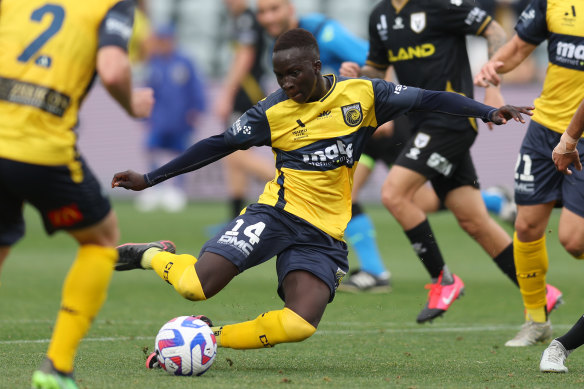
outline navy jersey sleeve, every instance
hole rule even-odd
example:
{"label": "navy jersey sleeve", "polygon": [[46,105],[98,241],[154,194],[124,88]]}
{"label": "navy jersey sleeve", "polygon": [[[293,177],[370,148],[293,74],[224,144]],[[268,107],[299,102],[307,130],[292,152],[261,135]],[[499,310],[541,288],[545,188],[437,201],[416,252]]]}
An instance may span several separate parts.
{"label": "navy jersey sleeve", "polygon": [[263,108],[262,101],[248,110],[239,118],[235,122],[225,133],[225,139],[228,144],[238,149],[247,149],[253,146],[271,146],[271,134],[269,124]]}
{"label": "navy jersey sleeve", "polygon": [[379,69],[386,69],[390,64],[387,54],[387,50],[384,45],[380,33],[387,34],[388,32],[387,20],[386,15],[379,11],[381,7],[378,5],[371,13],[369,19],[369,50],[367,57],[366,64]]}
{"label": "navy jersey sleeve", "polygon": [[456,34],[473,35],[481,35],[492,21],[492,17],[483,9],[477,6],[477,0],[461,0],[457,1],[447,0],[431,0],[435,6],[440,7],[440,15],[443,15],[441,25],[448,30]]}
{"label": "navy jersey sleeve", "polygon": [[101,24],[99,30],[99,48],[106,46],[117,46],[127,51],[129,41],[132,35],[134,19],[134,10],[135,6],[133,0],[124,0],[117,3],[108,11]]}
{"label": "navy jersey sleeve", "polygon": [[402,85],[397,85],[393,83],[378,79],[372,79],[375,99],[375,111],[378,123],[384,123],[412,110],[418,104],[421,97],[421,89]]}
{"label": "navy jersey sleeve", "polygon": [[534,45],[538,45],[549,37],[548,28],[546,18],[547,0],[533,0],[521,14],[515,29],[519,37],[526,42]]}

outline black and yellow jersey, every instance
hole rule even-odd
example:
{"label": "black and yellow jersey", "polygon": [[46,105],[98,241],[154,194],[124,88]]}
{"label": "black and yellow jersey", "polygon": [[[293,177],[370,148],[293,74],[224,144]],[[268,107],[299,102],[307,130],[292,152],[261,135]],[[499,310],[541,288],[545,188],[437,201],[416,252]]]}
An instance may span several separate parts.
{"label": "black and yellow jersey", "polygon": [[44,0],[1,0],[0,8],[0,157],[28,163],[44,165],[60,165],[70,163],[75,157],[76,135],[74,131],[78,118],[79,107],[95,76],[97,50],[105,45],[116,45],[125,49],[132,32],[134,5],[131,0],[60,0],[55,2]]}
{"label": "black and yellow jersey", "polygon": [[407,88],[378,80],[337,78],[329,74],[332,86],[328,93],[318,101],[304,104],[299,104],[290,99],[280,90],[259,103],[240,117],[226,133],[226,142],[241,148],[262,145],[271,146],[277,171],[274,179],[266,184],[258,202],[278,207],[307,221],[337,239],[342,239],[346,225],[351,217],[351,194],[354,171],[366,141],[378,125],[409,110],[418,98],[418,88]]}
{"label": "black and yellow jersey", "polygon": [[584,1],[550,0],[534,0],[522,13],[515,28],[519,37],[530,44],[537,45],[547,39],[549,43],[547,47],[549,63],[541,95],[534,101],[535,109],[532,120],[556,132],[563,133],[568,126],[578,106],[584,98]]}
{"label": "black and yellow jersey", "polygon": [[[370,49],[366,64],[383,70],[392,65],[401,84],[434,90],[455,92],[473,98],[472,75],[466,48],[466,35],[481,35],[493,19],[485,11],[476,6],[476,0],[407,0],[400,9],[396,9],[390,0],[383,0],[376,5],[370,14],[369,29]],[[450,117],[437,113],[427,113],[410,117],[410,123],[415,129],[427,124],[437,127],[453,129],[467,129],[471,125],[476,129],[476,121]]]}

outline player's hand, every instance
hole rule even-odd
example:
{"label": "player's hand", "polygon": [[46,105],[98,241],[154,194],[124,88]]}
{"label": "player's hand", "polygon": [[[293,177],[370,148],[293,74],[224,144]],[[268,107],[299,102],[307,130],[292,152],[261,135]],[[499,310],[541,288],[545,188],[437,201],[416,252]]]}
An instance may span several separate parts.
{"label": "player's hand", "polygon": [[572,152],[566,153],[560,153],[556,152],[557,145],[552,154],[552,158],[557,170],[562,173],[570,176],[573,172],[568,168],[572,163],[577,171],[582,171],[582,165],[580,160],[579,153],[577,149]]}
{"label": "player's hand", "polygon": [[135,88],[132,92],[131,116],[135,118],[146,118],[150,116],[155,101],[154,96],[154,92],[152,88]]}
{"label": "player's hand", "polygon": [[506,124],[508,120],[512,119],[518,122],[525,123],[525,121],[521,114],[532,116],[533,114],[532,110],[535,109],[533,106],[523,107],[525,106],[519,107],[508,105],[504,105],[492,113],[490,119],[491,122],[497,125]]}
{"label": "player's hand", "polygon": [[140,191],[148,187],[143,175],[131,170],[127,170],[127,171],[116,173],[113,178],[111,184],[112,188],[119,187],[135,191]]}
{"label": "player's hand", "polygon": [[[499,87],[492,87],[485,89],[484,104],[489,105],[493,107],[500,107],[506,104]],[[487,122],[486,124],[489,130],[493,129],[493,122]]]}
{"label": "player's hand", "polygon": [[355,78],[360,77],[361,73],[361,69],[359,65],[357,63],[353,62],[347,62],[342,62],[339,72],[340,75],[346,77],[350,77]]}
{"label": "player's hand", "polygon": [[501,78],[496,71],[505,64],[500,61],[489,61],[483,66],[478,74],[474,78],[474,84],[478,86],[488,88],[490,84],[497,86],[501,83]]}

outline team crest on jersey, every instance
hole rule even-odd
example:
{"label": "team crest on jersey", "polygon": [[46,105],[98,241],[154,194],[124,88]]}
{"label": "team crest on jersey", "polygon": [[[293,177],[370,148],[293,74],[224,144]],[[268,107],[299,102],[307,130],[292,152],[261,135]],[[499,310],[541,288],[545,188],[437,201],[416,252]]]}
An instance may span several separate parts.
{"label": "team crest on jersey", "polygon": [[426,13],[424,12],[418,12],[416,13],[412,13],[410,19],[410,24],[411,30],[417,33],[420,33],[425,29],[426,25]]}
{"label": "team crest on jersey", "polygon": [[342,106],[341,109],[343,114],[343,118],[346,124],[351,127],[355,127],[362,123],[363,117],[362,111],[360,103],[349,104],[351,105]]}

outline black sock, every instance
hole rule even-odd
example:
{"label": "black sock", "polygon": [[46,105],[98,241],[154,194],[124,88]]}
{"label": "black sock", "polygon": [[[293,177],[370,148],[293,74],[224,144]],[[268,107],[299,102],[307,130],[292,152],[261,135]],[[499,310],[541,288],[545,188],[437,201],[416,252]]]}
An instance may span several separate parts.
{"label": "black sock", "polygon": [[511,281],[517,286],[519,286],[517,279],[516,273],[516,269],[514,261],[513,248],[513,244],[511,243],[496,257],[493,260],[504,274],[508,276]]}
{"label": "black sock", "polygon": [[233,198],[231,199],[232,213],[232,219],[238,217],[244,207],[244,199],[242,198]]}
{"label": "black sock", "polygon": [[582,316],[568,332],[564,335],[556,339],[568,350],[573,350],[584,344],[584,316]]}
{"label": "black sock", "polygon": [[414,250],[430,275],[430,277],[434,279],[438,278],[445,264],[439,248],[435,240],[434,235],[427,219],[426,219],[421,223],[412,229],[405,231],[405,233],[410,241]]}

